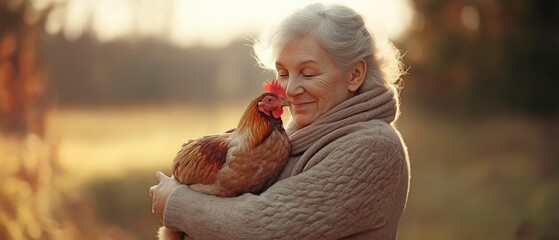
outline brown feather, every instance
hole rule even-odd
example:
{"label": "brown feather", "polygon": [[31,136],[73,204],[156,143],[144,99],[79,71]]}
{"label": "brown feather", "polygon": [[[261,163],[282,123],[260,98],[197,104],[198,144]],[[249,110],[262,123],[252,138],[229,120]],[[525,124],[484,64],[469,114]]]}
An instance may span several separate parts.
{"label": "brown feather", "polygon": [[271,132],[273,130],[272,127],[271,121],[275,121],[271,117],[266,115],[258,110],[258,102],[261,101],[264,96],[271,95],[270,93],[264,93],[257,98],[252,101],[248,106],[240,120],[237,127],[236,132],[248,131],[247,137],[249,135],[248,144],[249,146],[254,147],[261,143]]}
{"label": "brown feather", "polygon": [[236,129],[220,134],[207,136],[186,142],[175,158],[173,166],[173,174],[179,182],[190,185],[194,190],[209,194],[221,196],[235,196],[247,192],[259,193],[270,182],[276,179],[288,156],[290,147],[281,119],[275,119],[258,110],[258,102],[272,93],[264,93],[250,103],[240,120]]}
{"label": "brown feather", "polygon": [[[277,119],[273,118],[271,113],[262,113],[258,108],[258,103],[266,96],[276,94],[270,93],[264,93],[250,103],[240,120],[236,129],[230,130],[225,133],[207,136],[185,142],[175,158],[173,164],[173,175],[180,183],[189,185],[194,190],[202,193],[224,197],[233,197],[249,192],[257,194],[261,192],[275,181],[286,164],[290,151],[290,145],[281,118]],[[160,240],[168,240],[169,236],[177,236],[177,231],[162,227],[159,235]]]}
{"label": "brown feather", "polygon": [[224,163],[225,163],[228,149],[226,138],[232,134],[223,134],[206,136],[185,142],[175,158],[173,164],[173,175],[181,184],[192,184],[201,183],[206,184],[214,182],[217,173]]}

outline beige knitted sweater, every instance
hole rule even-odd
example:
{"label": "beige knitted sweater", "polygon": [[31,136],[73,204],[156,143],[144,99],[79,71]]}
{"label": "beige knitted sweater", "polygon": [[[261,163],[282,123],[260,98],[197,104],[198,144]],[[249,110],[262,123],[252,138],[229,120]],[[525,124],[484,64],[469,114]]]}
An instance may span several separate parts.
{"label": "beige knitted sweater", "polygon": [[164,212],[164,226],[182,230],[195,239],[337,239],[341,238],[362,239],[396,239],[398,225],[407,200],[409,181],[409,164],[405,146],[398,132],[391,125],[398,113],[398,107],[393,92],[379,89],[375,89],[355,96],[335,107],[307,127],[298,130],[292,122],[288,124],[287,130],[292,146],[292,152],[288,163],[277,182],[260,195],[246,194],[232,198],[220,198],[195,192],[186,186],[179,187],[170,196]]}

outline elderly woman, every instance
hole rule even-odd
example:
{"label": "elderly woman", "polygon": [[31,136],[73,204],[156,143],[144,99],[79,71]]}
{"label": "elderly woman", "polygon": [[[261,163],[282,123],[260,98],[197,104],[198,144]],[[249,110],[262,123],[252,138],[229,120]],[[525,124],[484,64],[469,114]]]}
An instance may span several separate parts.
{"label": "elderly woman", "polygon": [[345,238],[368,239],[396,239],[399,222],[407,200],[410,173],[407,152],[399,133],[393,126],[399,114],[398,92],[393,83],[401,77],[401,65],[398,51],[388,42],[376,39],[365,25],[363,17],[347,6],[312,4],[290,15],[254,45],[258,60],[263,66],[276,70],[278,81],[286,87],[286,95],[291,104],[289,108],[292,118],[286,128],[292,147],[290,158],[278,181],[260,195],[246,194],[232,198],[222,198],[201,194],[159,173],[160,184],[153,188],[153,210],[166,227],[180,230],[197,239],[334,239]]}

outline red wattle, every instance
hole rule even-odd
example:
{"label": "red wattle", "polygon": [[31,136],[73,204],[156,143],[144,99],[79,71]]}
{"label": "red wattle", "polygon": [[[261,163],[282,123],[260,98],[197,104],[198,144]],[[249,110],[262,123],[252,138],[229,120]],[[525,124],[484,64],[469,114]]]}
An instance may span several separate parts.
{"label": "red wattle", "polygon": [[283,113],[283,108],[282,108],[272,111],[272,114],[274,118],[280,118]]}

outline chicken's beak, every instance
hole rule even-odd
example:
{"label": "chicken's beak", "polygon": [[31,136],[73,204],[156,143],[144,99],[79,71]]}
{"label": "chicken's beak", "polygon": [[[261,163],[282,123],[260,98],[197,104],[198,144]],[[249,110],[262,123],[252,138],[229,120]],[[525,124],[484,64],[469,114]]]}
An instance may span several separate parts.
{"label": "chicken's beak", "polygon": [[290,104],[290,102],[286,99],[285,99],[280,102],[282,106],[289,106]]}

